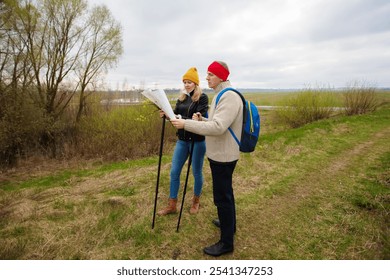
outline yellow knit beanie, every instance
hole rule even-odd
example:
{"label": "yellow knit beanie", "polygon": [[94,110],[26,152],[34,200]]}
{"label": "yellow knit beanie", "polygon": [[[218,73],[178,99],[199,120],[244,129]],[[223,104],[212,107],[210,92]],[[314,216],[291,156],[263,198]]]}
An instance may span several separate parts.
{"label": "yellow knit beanie", "polygon": [[191,67],[184,75],[183,77],[183,81],[185,80],[189,80],[193,82],[198,85],[199,85],[199,78],[197,70],[195,67]]}

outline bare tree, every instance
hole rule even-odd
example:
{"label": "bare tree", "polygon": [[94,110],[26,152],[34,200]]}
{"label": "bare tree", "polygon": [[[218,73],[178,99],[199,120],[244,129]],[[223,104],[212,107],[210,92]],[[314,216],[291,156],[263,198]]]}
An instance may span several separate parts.
{"label": "bare tree", "polygon": [[28,47],[26,43],[26,33],[25,24],[29,19],[29,5],[22,6],[18,0],[6,0],[0,2],[0,98],[0,156],[1,162],[10,165],[15,163],[17,155],[21,153],[24,143],[31,143],[31,139],[36,135],[36,125],[38,122],[40,111],[33,107],[26,96],[33,82],[31,74],[31,64],[27,54],[28,52]]}
{"label": "bare tree", "polygon": [[79,121],[85,108],[87,98],[91,93],[92,91],[87,92],[88,85],[93,89],[96,84],[98,78],[106,71],[116,63],[119,57],[123,53],[121,27],[119,23],[117,23],[106,6],[95,6],[92,10],[85,29],[84,39],[81,50],[82,54],[80,57],[79,62],[76,68],[76,72],[79,79],[80,87],[80,94],[78,111],[76,119],[76,123]]}
{"label": "bare tree", "polygon": [[87,90],[92,88],[99,76],[109,69],[115,63],[122,52],[121,31],[120,24],[115,21],[106,6],[98,6],[88,9],[87,0],[5,0],[0,2],[1,13],[0,32],[1,39],[0,46],[0,79],[1,87],[8,86],[29,89],[19,91],[23,94],[29,93],[31,98],[38,107],[43,109],[46,126],[42,128],[41,140],[43,145],[50,146],[54,157],[56,153],[55,133],[56,124],[74,97],[76,93],[80,93],[79,105],[76,120],[80,120],[88,95]]}
{"label": "bare tree", "polygon": [[29,55],[33,66],[37,89],[39,94],[41,104],[45,109],[47,116],[56,119],[60,116],[69,103],[73,96],[77,87],[70,90],[60,90],[65,78],[71,74],[79,59],[80,51],[79,43],[83,37],[83,23],[82,18],[87,6],[86,2],[82,0],[40,0],[38,5],[40,12],[37,27],[31,30],[28,34],[28,45],[30,48]]}

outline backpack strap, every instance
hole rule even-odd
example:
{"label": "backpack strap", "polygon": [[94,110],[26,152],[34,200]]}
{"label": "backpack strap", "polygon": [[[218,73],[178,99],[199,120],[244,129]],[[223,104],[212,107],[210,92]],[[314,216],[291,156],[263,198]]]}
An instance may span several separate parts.
{"label": "backpack strap", "polygon": [[230,126],[228,129],[234,139],[239,146],[241,145],[241,144],[237,137],[231,128]]}
{"label": "backpack strap", "polygon": [[[244,130],[245,116],[246,116],[245,111],[246,110],[245,105],[245,99],[241,93],[237,90],[233,88],[229,87],[220,91],[216,99],[215,107],[216,107],[220,99],[225,92],[230,90],[235,92],[239,95],[243,102],[243,123],[242,130]],[[241,145],[240,141],[238,138],[235,134],[231,127],[228,128],[228,129],[234,139],[239,146]]]}

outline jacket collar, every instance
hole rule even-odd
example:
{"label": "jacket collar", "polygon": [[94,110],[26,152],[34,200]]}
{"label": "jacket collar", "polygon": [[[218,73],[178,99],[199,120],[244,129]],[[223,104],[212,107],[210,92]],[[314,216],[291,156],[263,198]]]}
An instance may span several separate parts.
{"label": "jacket collar", "polygon": [[215,93],[219,93],[222,90],[226,88],[231,87],[231,84],[229,80],[225,81],[224,81],[219,84],[214,90]]}
{"label": "jacket collar", "polygon": [[190,97],[192,97],[194,93],[195,89],[189,93],[185,92],[186,95]]}

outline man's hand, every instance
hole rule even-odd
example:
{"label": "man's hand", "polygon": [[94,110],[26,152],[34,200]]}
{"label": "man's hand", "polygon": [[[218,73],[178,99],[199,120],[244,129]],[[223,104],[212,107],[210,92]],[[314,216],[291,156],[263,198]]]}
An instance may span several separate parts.
{"label": "man's hand", "polygon": [[194,113],[192,117],[192,120],[199,121],[203,120],[202,119],[202,116],[200,112],[196,112],[198,113]]}
{"label": "man's hand", "polygon": [[184,128],[185,120],[183,119],[172,119],[170,120],[173,126],[178,129],[182,129]]}

